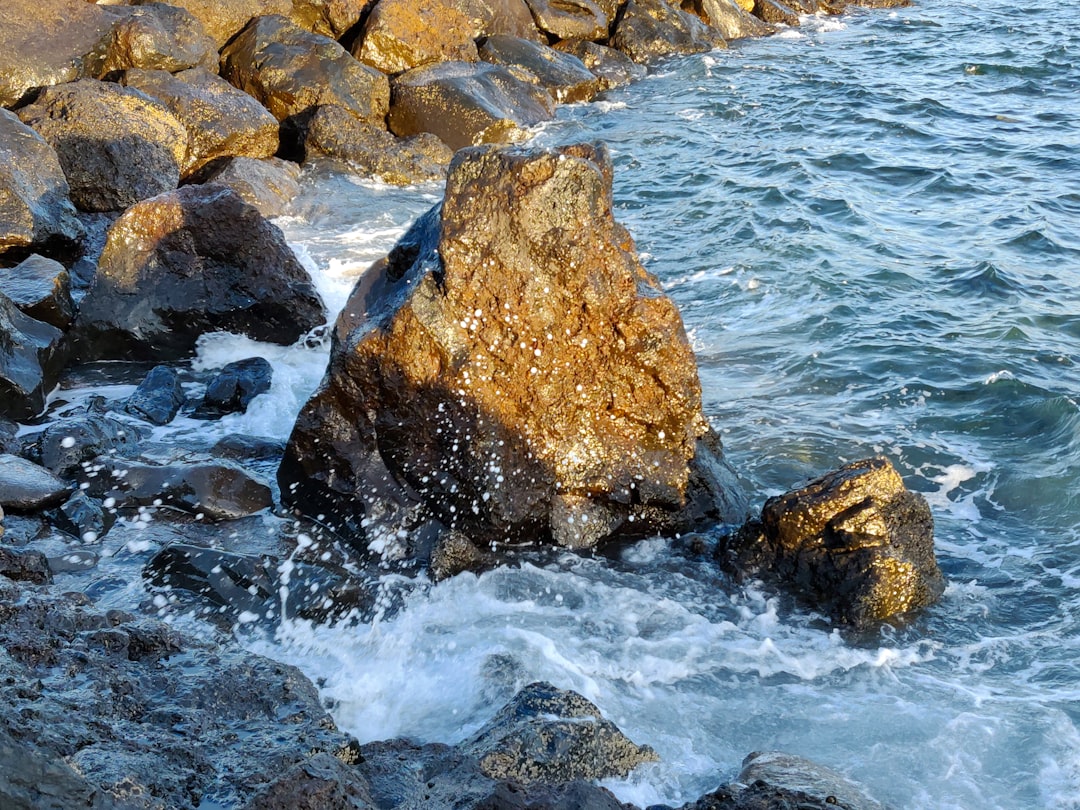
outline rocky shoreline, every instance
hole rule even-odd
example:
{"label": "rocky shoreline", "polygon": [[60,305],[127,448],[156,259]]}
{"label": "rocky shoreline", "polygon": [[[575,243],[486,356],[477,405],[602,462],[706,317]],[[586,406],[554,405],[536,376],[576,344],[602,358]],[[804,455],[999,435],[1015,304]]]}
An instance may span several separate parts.
{"label": "rocky shoreline", "polygon": [[[601,144],[547,151],[512,146],[556,109],[640,77],[655,59],[724,47],[727,40],[768,34],[806,14],[906,4],[906,0],[686,0],[680,5],[660,0],[254,0],[94,3],[81,0],[18,1],[0,8],[0,476],[0,799],[5,807],[628,808],[590,780],[624,775],[656,754],[628,740],[583,697],[545,684],[525,685],[489,724],[456,747],[395,740],[361,745],[336,728],[304,674],[246,651],[228,635],[237,622],[272,625],[283,617],[362,622],[395,598],[376,584],[387,568],[435,580],[508,563],[545,546],[583,551],[663,533],[681,533],[688,553],[710,556],[731,575],[771,579],[857,633],[935,602],[943,590],[928,507],[882,458],[850,464],[766,504],[759,518],[747,519],[747,498],[703,414],[696,365],[677,310],[638,259],[632,238],[611,216],[611,161]],[[268,218],[287,211],[302,165],[329,159],[346,171],[402,185],[446,179],[446,196],[363,276],[333,326],[307,272]],[[243,410],[271,384],[272,365],[256,356],[206,375],[197,400],[190,400],[178,375],[201,335],[219,330],[277,344],[329,340],[331,364],[285,445],[237,435],[205,448],[162,448],[153,431],[183,413],[206,421]],[[842,776],[796,756],[754,753],[737,777],[683,809],[881,806]],[[135,539],[146,549],[145,597],[128,611],[94,605],[105,579],[102,546]],[[72,409],[50,392],[100,363],[138,388],[129,398]],[[213,642],[161,621],[179,605],[195,606],[223,631]]]}

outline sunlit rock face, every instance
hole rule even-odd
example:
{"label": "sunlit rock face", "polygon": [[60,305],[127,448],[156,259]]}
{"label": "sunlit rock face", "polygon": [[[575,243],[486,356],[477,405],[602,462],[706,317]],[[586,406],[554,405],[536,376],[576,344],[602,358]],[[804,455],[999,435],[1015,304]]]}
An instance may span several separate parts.
{"label": "sunlit rock face", "polygon": [[[444,203],[420,219],[392,251],[361,278],[335,326],[335,342],[326,378],[298,417],[279,475],[284,501],[340,524],[361,519],[388,528],[407,513],[415,526],[431,520],[482,545],[533,540],[586,548],[614,535],[640,536],[731,514],[737,507],[720,481],[728,472],[701,411],[698,372],[676,307],[639,263],[630,237],[612,217],[610,158],[603,146],[580,145],[549,151],[480,147],[460,151],[451,166]],[[406,555],[423,557],[415,531],[396,533]]]}

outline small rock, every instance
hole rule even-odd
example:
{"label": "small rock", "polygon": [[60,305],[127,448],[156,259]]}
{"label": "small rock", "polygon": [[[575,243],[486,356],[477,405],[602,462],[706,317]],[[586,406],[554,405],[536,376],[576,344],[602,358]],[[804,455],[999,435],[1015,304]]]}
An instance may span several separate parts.
{"label": "small rock", "polygon": [[115,522],[116,518],[114,511],[106,511],[99,502],[90,498],[81,490],[71,495],[69,499],[58,508],[47,513],[47,517],[56,528],[87,543],[94,543],[101,540]]}
{"label": "small rock", "polygon": [[17,437],[19,426],[14,422],[1,415],[0,416],[0,453],[6,453],[18,455],[21,448],[22,443]]}
{"label": "small rock", "polygon": [[179,377],[174,370],[166,366],[158,366],[150,371],[124,405],[124,410],[128,413],[156,425],[165,425],[173,420],[183,405],[186,399]]}
{"label": "small rock", "polygon": [[69,485],[44,468],[19,457],[3,453],[0,457],[0,505],[6,509],[20,511],[31,511],[57,505],[65,501],[71,490]]}
{"label": "small rock", "polygon": [[776,0],[755,0],[753,15],[768,23],[781,24],[796,27],[800,25],[798,13],[789,6]]}
{"label": "small rock", "polygon": [[601,7],[593,0],[526,0],[532,12],[538,28],[560,40],[571,39],[600,40],[608,38],[610,20]]}
{"label": "small rock", "polygon": [[70,278],[64,266],[56,261],[34,254],[12,269],[0,273],[0,294],[6,295],[24,314],[62,330],[70,326],[74,316],[74,304],[72,299]]}
{"label": "small rock", "polygon": [[591,100],[599,90],[599,81],[576,56],[525,39],[499,35],[488,38],[480,49],[480,56],[484,61],[494,64],[525,69],[535,76],[540,85],[546,89],[558,103],[571,103]]}
{"label": "small rock", "polygon": [[138,429],[112,418],[99,414],[66,418],[52,423],[42,433],[39,440],[40,458],[42,465],[57,475],[66,478],[74,477],[83,470],[84,464],[100,456],[136,457],[140,450],[140,437]]}
{"label": "small rock", "polygon": [[210,450],[210,454],[214,457],[246,462],[257,461],[279,461],[284,451],[284,441],[240,434],[230,434],[219,440]]}
{"label": "small rock", "polygon": [[678,54],[700,53],[727,46],[721,34],[704,23],[696,16],[671,5],[665,0],[628,0],[611,40],[611,45],[626,54],[635,62],[644,63],[663,57]]}
{"label": "small rock", "polygon": [[475,62],[478,58],[471,21],[457,6],[455,0],[427,0],[423,3],[417,3],[412,0],[379,0],[364,24],[363,32],[357,40],[352,52],[358,60],[387,74],[394,74],[428,64],[451,61]]}
{"label": "small rock", "polygon": [[194,418],[214,419],[230,413],[242,413],[246,411],[250,403],[256,396],[270,390],[273,372],[271,364],[264,357],[253,357],[227,364],[208,384],[204,398],[193,414]]}
{"label": "small rock", "polygon": [[248,157],[239,156],[217,160],[207,165],[197,178],[198,182],[211,183],[233,189],[246,203],[255,207],[267,219],[283,215],[288,211],[291,200],[299,194],[300,188],[298,180],[301,169],[297,164],[274,157],[260,160]]}
{"label": "small rock", "polygon": [[56,385],[67,354],[62,331],[26,315],[0,291],[0,415],[17,420],[28,419],[41,413],[45,408],[45,397]]}

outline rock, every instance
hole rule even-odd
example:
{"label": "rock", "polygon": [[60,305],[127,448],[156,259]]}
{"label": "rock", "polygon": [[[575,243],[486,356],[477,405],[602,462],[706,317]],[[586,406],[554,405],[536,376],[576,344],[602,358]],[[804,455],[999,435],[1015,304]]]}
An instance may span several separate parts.
{"label": "rock", "polygon": [[386,183],[403,186],[443,179],[453,153],[438,137],[424,132],[401,140],[379,126],[358,119],[347,111],[334,105],[326,105],[318,109],[310,121],[304,143],[306,159],[322,156],[344,161],[363,174],[379,176]]}
{"label": "rock", "polygon": [[303,30],[284,17],[270,16],[256,19],[222,51],[221,76],[250,94],[266,107],[289,131],[282,134],[287,140],[298,137],[288,133],[304,131],[307,116],[318,106],[332,104],[344,107],[359,118],[379,124],[385,120],[389,105],[389,84],[385,75],[355,59],[335,41]]}
{"label": "rock", "polygon": [[229,434],[218,441],[210,448],[210,454],[214,457],[248,462],[259,461],[279,461],[284,452],[285,445],[283,441],[241,434]]}
{"label": "rock", "polygon": [[116,804],[60,759],[42,753],[24,740],[17,739],[4,727],[0,725],[0,804],[7,810],[66,810],[77,807],[89,810],[115,810]]}
{"label": "rock", "polygon": [[18,455],[21,448],[21,442],[17,437],[19,426],[15,423],[0,414],[0,454],[13,454]]}
{"label": "rock", "polygon": [[45,408],[45,398],[57,383],[66,355],[66,349],[62,343],[63,333],[54,327],[23,314],[6,295],[0,292],[0,414],[14,420],[28,419],[41,413]]}
{"label": "rock", "polygon": [[388,120],[391,131],[402,137],[428,132],[436,135],[452,149],[484,143],[519,141],[526,137],[524,129],[554,118],[554,103],[550,95],[537,84],[520,78],[518,73],[500,66],[459,62],[447,62],[408,71],[394,79],[392,102]]}
{"label": "rock", "polygon": [[0,574],[14,581],[24,581],[36,584],[43,584],[52,581],[52,575],[46,558],[41,552],[32,550],[18,551],[0,545]]}
{"label": "rock", "polygon": [[8,454],[0,454],[0,507],[10,511],[30,511],[47,508],[65,502],[70,492],[70,486],[46,469],[22,458]]}
{"label": "rock", "polygon": [[42,465],[57,475],[66,478],[72,478],[82,471],[92,459],[103,456],[135,457],[140,451],[140,437],[136,429],[117,420],[100,414],[91,413],[84,416],[71,417],[53,422],[42,433],[39,440],[40,458]]}
{"label": "rock", "polygon": [[[289,15],[292,11],[292,0],[170,0],[170,5],[183,9],[201,22],[206,32],[214,42],[215,50],[220,50],[224,46],[254,18],[265,15]],[[152,0],[130,0],[132,5],[158,4]]]}
{"label": "rock", "polygon": [[165,425],[173,420],[185,402],[186,397],[177,374],[174,370],[166,366],[157,366],[149,372],[123,406],[126,412],[155,425]]}
{"label": "rock", "polygon": [[118,507],[152,506],[159,500],[162,505],[199,515],[210,521],[232,520],[259,512],[272,505],[270,489],[239,466],[226,461],[158,466],[112,458],[99,460],[99,474],[89,481],[88,494],[100,498],[114,498]]}
{"label": "rock", "polygon": [[269,219],[286,213],[289,209],[289,202],[299,194],[300,186],[298,181],[301,169],[295,163],[277,158],[269,158],[261,160],[245,157],[231,157],[214,161],[206,166],[198,178],[200,182],[211,183],[230,188],[240,196],[243,201],[257,208],[263,216]]}
{"label": "rock", "polygon": [[480,546],[515,541],[545,541],[571,547],[590,547],[615,534],[632,537],[717,519],[723,494],[694,492],[699,438],[707,435],[695,363],[676,308],[636,259],[631,238],[612,218],[610,157],[601,146],[578,145],[551,152],[486,147],[463,150],[454,157],[443,205],[421,218],[387,257],[362,276],[338,320],[327,376],[298,417],[278,475],[284,500],[310,514],[325,513],[331,522],[356,523],[368,505],[369,534],[376,535],[418,504]]}
{"label": "rock", "polygon": [[755,0],[753,14],[769,24],[782,24],[795,27],[799,26],[798,13],[789,6],[776,0]]}
{"label": "rock", "polygon": [[199,405],[193,415],[197,418],[215,419],[230,413],[244,413],[254,398],[270,389],[274,369],[264,357],[253,357],[227,364],[211,381],[207,386],[203,401]]}
{"label": "rock", "polygon": [[60,530],[87,543],[99,542],[114,524],[116,519],[114,511],[106,511],[99,502],[90,498],[81,490],[75,492],[67,501],[47,515],[50,522]]}
{"label": "rock", "polygon": [[346,765],[337,758],[326,753],[316,753],[307,761],[296,765],[254,796],[243,806],[244,810],[375,810],[376,806],[371,797],[366,783],[355,768]]}
{"label": "rock", "polygon": [[74,305],[71,294],[70,277],[62,264],[34,253],[15,267],[0,274],[0,294],[5,295],[23,314],[62,330],[70,326],[74,315]]}
{"label": "rock", "polygon": [[907,7],[913,5],[913,0],[848,0],[847,4],[850,5],[876,9]]}
{"label": "rock", "polygon": [[764,36],[772,33],[776,30],[764,21],[752,15],[753,1],[749,2],[751,9],[746,9],[735,0],[691,0],[690,4],[683,2],[683,8],[692,11],[706,23],[721,33],[725,41],[749,37]]}
{"label": "rock", "polygon": [[559,689],[548,683],[538,682],[526,686],[483,727],[461,745],[463,751],[478,758],[482,772],[493,779],[508,779],[527,785],[538,782],[547,784],[625,776],[637,765],[659,759],[652,749],[636,745],[623,735],[614,724],[604,718],[596,706],[577,693]]}
{"label": "rock", "polygon": [[934,603],[944,590],[944,580],[934,557],[932,516],[924,497],[906,489],[900,476],[884,457],[850,463],[796,490],[767,500],[759,520],[750,521],[719,550],[726,566],[772,577],[790,585],[800,595],[827,611],[835,620],[861,629]]}
{"label": "rock", "polygon": [[558,103],[569,103],[591,100],[599,90],[599,81],[577,57],[525,39],[498,35],[487,38],[480,50],[481,58],[486,62],[511,68],[515,66],[529,71]]}
{"label": "rock", "polygon": [[526,0],[539,29],[559,40],[567,39],[602,40],[608,37],[611,20],[594,0]]}
{"label": "rock", "polygon": [[87,211],[121,210],[137,202],[176,187],[187,155],[188,135],[182,124],[161,104],[136,91],[111,83],[87,79],[62,86],[47,88],[34,103],[19,110],[20,119],[34,129],[55,149],[71,190],[71,200],[80,208]]}
{"label": "rock", "polygon": [[[116,10],[78,0],[5,0],[0,6],[0,106],[13,107],[28,100],[39,88],[70,82],[90,74],[103,46],[103,41],[120,15]],[[0,136],[0,145],[6,137]]]}
{"label": "rock", "polygon": [[0,255],[11,249],[32,248],[73,251],[84,234],[69,196],[70,189],[56,152],[42,137],[7,110],[0,110]]}
{"label": "rock", "polygon": [[293,0],[293,9],[289,14],[291,19],[301,28],[330,38],[339,40],[351,30],[360,20],[364,14],[373,4],[375,0]]}
{"label": "rock", "polygon": [[474,39],[500,34],[540,41],[544,39],[535,26],[532,12],[524,0],[456,0],[455,6],[469,17]]}
{"label": "rock", "polygon": [[279,122],[258,101],[204,68],[196,67],[173,75],[163,70],[128,70],[123,79],[126,86],[135,88],[163,103],[183,125],[188,133],[189,150],[181,172],[187,176],[216,158],[232,156],[267,158],[274,156],[279,149]]}
{"label": "rock", "polygon": [[706,25],[694,15],[672,6],[664,0],[628,0],[611,39],[611,45],[629,56],[635,62],[644,63],[663,57],[678,54],[699,53],[727,46],[720,33]]}
{"label": "rock", "polygon": [[364,25],[363,32],[354,45],[352,53],[360,61],[385,73],[394,74],[427,64],[451,61],[475,62],[478,58],[474,41],[473,25],[469,17],[458,8],[454,0],[428,0],[424,3],[417,3],[412,0],[379,0]]}
{"label": "rock", "polygon": [[104,43],[104,54],[98,67],[94,71],[93,78],[101,79],[115,71],[125,71],[129,69],[160,70],[175,72],[198,66],[216,71],[218,59],[218,47],[208,35],[202,23],[187,11],[170,4],[152,2],[143,6],[127,9],[125,16],[114,24]]}
{"label": "rock", "polygon": [[598,80],[599,91],[606,90],[625,85],[642,78],[646,75],[646,68],[635,63],[623,53],[607,46],[583,40],[566,40],[555,44],[555,48],[577,57]]}
{"label": "rock", "polygon": [[92,287],[83,301],[76,323],[77,353],[84,360],[110,358],[160,360],[178,359],[193,352],[197,338],[205,332],[227,331],[246,335],[252,339],[288,345],[325,320],[325,311],[307,273],[288,246],[281,231],[228,188],[212,186],[187,186],[133,206],[111,227]]}

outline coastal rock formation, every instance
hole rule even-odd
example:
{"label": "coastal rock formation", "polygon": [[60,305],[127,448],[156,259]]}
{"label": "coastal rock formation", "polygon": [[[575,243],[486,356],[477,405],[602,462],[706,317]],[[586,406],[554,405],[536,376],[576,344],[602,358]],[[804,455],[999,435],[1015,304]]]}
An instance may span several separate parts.
{"label": "coastal rock formation", "polygon": [[790,583],[797,593],[838,620],[860,629],[933,603],[944,591],[944,580],[934,556],[932,515],[923,496],[906,490],[898,473],[886,459],[876,458],[850,463],[798,489],[766,501],[759,520],[750,521],[720,548],[721,558],[728,567]]}
{"label": "coastal rock formation", "polygon": [[94,72],[94,78],[103,78],[114,71],[122,71],[134,68],[174,72],[197,66],[217,71],[218,47],[208,35],[202,23],[188,12],[171,4],[153,2],[146,5],[125,10],[125,16],[114,24],[104,42],[102,59]]}
{"label": "coastal rock formation", "polygon": [[525,39],[500,35],[488,37],[480,49],[480,57],[487,62],[508,67],[522,68],[535,76],[539,84],[547,90],[558,103],[571,103],[591,100],[599,90],[599,81],[577,57]]}
{"label": "coastal rock formation", "polygon": [[51,524],[60,530],[87,543],[100,541],[116,521],[115,510],[106,510],[100,502],[87,496],[83,491],[77,490],[62,505],[46,514]]}
{"label": "coastal rock formation", "polygon": [[[362,276],[336,324],[334,346],[325,380],[299,416],[278,475],[284,501],[334,523],[358,523],[366,512],[370,536],[419,509],[480,545],[528,540],[588,548],[613,535],[642,536],[732,514],[718,446],[702,440],[712,435],[701,413],[697,369],[676,308],[636,259],[631,238],[612,218],[610,157],[602,147],[579,144],[553,152],[484,147],[460,151],[452,164],[444,202],[419,220],[387,257]],[[422,559],[424,550],[412,547],[405,555]]]}
{"label": "coastal rock formation", "polygon": [[755,0],[753,14],[768,23],[788,25],[794,27],[800,24],[797,11],[778,0]]}
{"label": "coastal rock formation", "polygon": [[[183,9],[200,21],[215,44],[215,50],[219,50],[227,43],[254,18],[265,15],[289,15],[293,9],[293,0],[170,0],[169,5]],[[157,4],[157,0],[132,0],[132,5]]]}
{"label": "coastal rock formation", "polygon": [[570,39],[580,39],[592,41],[606,39],[612,18],[593,0],[527,0],[538,28],[559,40]]}
{"label": "coastal rock formation", "polygon": [[25,315],[4,294],[0,293],[0,414],[9,418],[19,420],[35,416],[44,410],[46,397],[56,384],[67,353],[62,341],[63,333],[55,327]]}
{"label": "coastal rock formation", "polygon": [[725,40],[729,40],[766,35],[774,32],[774,28],[752,14],[754,4],[752,0],[746,3],[750,8],[745,7],[734,0],[690,0],[683,3],[683,9],[692,11],[709,25],[721,33]]}
{"label": "coastal rock formation", "polygon": [[70,277],[63,265],[58,262],[39,255],[33,254],[10,271],[0,274],[0,292],[26,315],[62,330],[69,326],[74,316],[74,305],[71,294]]}
{"label": "coastal rock formation", "polygon": [[727,46],[719,32],[711,28],[694,15],[671,5],[664,0],[628,0],[618,21],[610,44],[627,55],[636,62],[645,63],[661,57],[679,54],[700,53]]}
{"label": "coastal rock formation", "polygon": [[214,161],[197,174],[201,182],[228,187],[238,194],[243,201],[253,206],[267,219],[285,214],[290,203],[300,192],[299,182],[300,168],[295,163],[277,158],[257,159],[239,156]]}
{"label": "coastal rock formation", "polygon": [[228,188],[211,186],[187,186],[133,206],[111,226],[94,281],[83,302],[76,322],[77,354],[83,360],[113,358],[158,360],[177,359],[191,353],[200,334],[213,331],[228,331],[287,346],[326,320],[325,311],[307,273],[287,245],[281,231]]}
{"label": "coastal rock formation", "polygon": [[354,56],[362,62],[385,73],[394,74],[427,64],[449,61],[474,61],[478,59],[471,18],[457,8],[455,0],[429,0],[424,3],[417,3],[412,0],[379,0],[368,18],[352,52]]}
{"label": "coastal rock formation", "polygon": [[606,90],[625,85],[642,78],[646,75],[646,69],[621,52],[607,46],[583,40],[565,40],[553,46],[558,50],[568,53],[578,58],[597,79],[600,90]]}
{"label": "coastal rock formation", "polygon": [[121,210],[137,202],[177,187],[187,157],[188,135],[184,127],[162,104],[133,89],[124,88],[114,83],[86,79],[46,89],[33,104],[18,110],[20,119],[39,133],[55,149],[70,188],[71,198],[77,207],[90,212]]}

